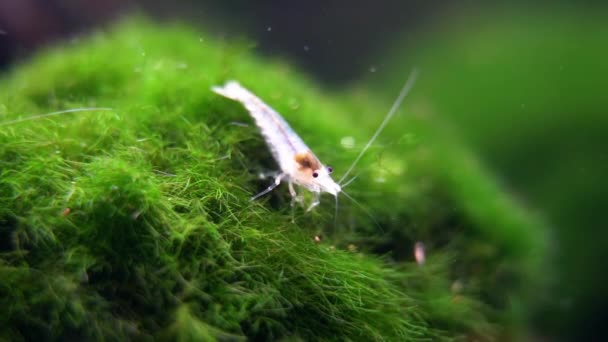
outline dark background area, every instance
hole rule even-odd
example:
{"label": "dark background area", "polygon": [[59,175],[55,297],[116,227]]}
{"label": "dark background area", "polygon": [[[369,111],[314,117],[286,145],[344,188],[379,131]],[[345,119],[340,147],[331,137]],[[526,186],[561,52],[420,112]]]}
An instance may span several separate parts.
{"label": "dark background area", "polygon": [[[162,21],[183,21],[223,35],[235,37],[246,37],[254,42],[261,53],[286,57],[325,82],[337,84],[359,79],[363,73],[379,69],[378,52],[386,51],[397,37],[412,38],[439,25],[446,19],[463,15],[472,19],[483,14],[483,9],[496,8],[501,11],[500,2],[466,1],[406,1],[392,0],[370,1],[282,1],[264,0],[259,1],[235,0],[228,3],[216,0],[206,1],[184,0],[171,2],[155,0],[91,0],[87,1],[67,0],[0,0],[0,66],[5,68],[13,62],[23,59],[40,47],[62,39],[73,39],[86,32],[133,13],[142,13]],[[566,6],[570,1],[537,1],[532,4],[525,1],[510,2],[506,8],[518,8],[522,10],[542,8],[550,13],[555,5]],[[604,2],[601,1],[576,2],[576,9],[586,8],[592,11]]]}
{"label": "dark background area", "polygon": [[[80,36],[133,13],[143,13],[160,21],[184,21],[221,37],[246,38],[255,43],[259,54],[288,60],[329,87],[338,88],[357,82],[372,84],[380,93],[383,89],[397,89],[391,80],[405,74],[418,52],[423,40],[429,37],[445,41],[444,46],[485,29],[496,36],[496,46],[485,44],[494,49],[500,48],[503,30],[490,30],[495,21],[487,13],[493,13],[503,21],[510,11],[518,13],[542,13],[542,18],[513,19],[513,23],[495,24],[504,27],[528,27],[539,36],[528,45],[518,43],[526,39],[527,32],[520,32],[512,46],[519,48],[501,64],[488,59],[471,70],[462,69],[453,56],[436,56],[437,66],[444,60],[445,69],[429,71],[443,75],[454,84],[463,83],[462,89],[453,88],[458,97],[445,111],[453,109],[452,122],[512,190],[533,210],[541,211],[555,231],[554,261],[558,277],[551,280],[551,291],[541,298],[534,308],[534,336],[553,339],[585,339],[605,335],[606,316],[604,309],[608,303],[604,258],[607,234],[603,214],[608,198],[605,176],[608,171],[608,155],[603,136],[608,130],[607,102],[600,97],[608,87],[603,87],[608,76],[605,59],[608,43],[605,9],[601,2],[572,3],[560,2],[512,3],[507,7],[485,2],[427,1],[233,1],[228,4],[220,1],[155,1],[0,0],[0,68],[5,71],[15,64],[24,62],[36,51],[58,41],[77,40]],[[508,110],[474,107],[470,102],[455,110],[467,95],[464,89],[500,87],[506,80],[492,79],[492,68],[502,68],[516,64],[521,77],[511,93],[497,88],[493,96],[502,97],[506,109],[513,94],[525,93],[532,98],[548,99],[552,105],[537,106],[524,115],[517,116]],[[549,73],[540,73],[556,56],[562,58]],[[504,131],[514,122],[522,126],[515,132]],[[574,69],[577,64],[597,63],[595,67]],[[554,77],[560,68],[570,70],[570,74]],[[492,124],[483,120],[489,112],[494,112]],[[589,18],[599,25],[583,28]],[[543,40],[552,41],[554,45],[539,46]],[[467,24],[485,22],[479,27]],[[525,88],[528,79],[534,87]],[[401,62],[403,70],[394,70]],[[465,33],[452,35],[457,29]],[[558,41],[552,34],[565,38]],[[581,55],[568,53],[577,50]],[[547,26],[545,31],[535,29]]]}
{"label": "dark background area", "polygon": [[404,1],[392,0],[370,1],[292,1],[286,2],[266,0],[258,1],[235,0],[230,2],[185,0],[172,2],[153,0],[92,0],[88,1],[66,0],[0,0],[0,27],[4,33],[0,38],[0,65],[5,68],[12,63],[21,60],[38,49],[57,40],[74,39],[80,35],[131,13],[142,13],[163,21],[183,21],[223,35],[248,38],[255,42],[259,51],[264,54],[284,56],[325,82],[337,84],[358,79],[363,73],[380,68],[374,62],[374,58],[398,37],[404,34],[415,35],[438,18],[451,16],[455,13],[474,9],[477,5],[473,2],[443,1]]}

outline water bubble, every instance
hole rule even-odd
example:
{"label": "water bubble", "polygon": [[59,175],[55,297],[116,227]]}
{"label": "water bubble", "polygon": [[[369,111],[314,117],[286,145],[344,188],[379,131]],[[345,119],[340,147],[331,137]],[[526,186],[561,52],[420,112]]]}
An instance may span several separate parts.
{"label": "water bubble", "polygon": [[340,143],[344,149],[351,149],[353,148],[355,144],[355,140],[354,137],[350,136],[346,136],[341,139]]}

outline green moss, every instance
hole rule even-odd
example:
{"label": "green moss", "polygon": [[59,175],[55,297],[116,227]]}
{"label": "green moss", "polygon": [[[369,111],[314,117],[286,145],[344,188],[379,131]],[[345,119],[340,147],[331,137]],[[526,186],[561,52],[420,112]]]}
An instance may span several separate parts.
{"label": "green moss", "polygon": [[[238,79],[278,109],[325,162],[333,165],[338,174],[347,168],[357,151],[336,149],[342,136],[351,135],[365,142],[387,104],[350,91],[346,96],[329,96],[281,63],[261,62],[243,48],[221,44],[182,27],[154,27],[139,20],[81,42],[49,51],[7,75],[0,86],[0,295],[2,338],[15,339],[51,338],[163,339],[293,339],[408,340],[471,337],[494,338],[518,333],[510,298],[518,298],[526,284],[531,259],[528,252],[542,247],[535,238],[540,226],[509,199],[456,140],[433,142],[434,123],[414,118],[397,120],[382,140],[390,143],[373,150],[360,166],[361,177],[348,190],[368,211],[342,200],[338,218],[334,222],[332,200],[326,198],[313,214],[290,208],[288,196],[282,187],[264,200],[249,202],[249,197],[265,185],[255,175],[274,166],[254,125],[244,128],[231,122],[251,122],[241,106],[214,95],[208,88],[229,78]],[[30,115],[83,106],[112,107],[112,111],[80,112],[8,124],[1,123]],[[416,240],[426,242],[429,258],[422,267],[414,263],[410,252]],[[318,245],[311,237],[321,233],[325,240]]]}

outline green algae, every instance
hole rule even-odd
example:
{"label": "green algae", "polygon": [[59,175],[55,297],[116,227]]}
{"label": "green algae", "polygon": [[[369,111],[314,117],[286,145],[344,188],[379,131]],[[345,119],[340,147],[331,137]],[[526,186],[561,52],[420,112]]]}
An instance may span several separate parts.
{"label": "green algae", "polygon": [[[218,42],[183,27],[156,27],[138,19],[78,43],[50,50],[5,76],[0,86],[0,124],[33,114],[86,106],[112,107],[112,111],[80,112],[0,126],[0,307],[6,308],[0,315],[1,338],[18,340],[40,338],[226,340],[262,339],[349,340],[425,340],[474,338],[491,339],[519,333],[510,298],[517,298],[526,285],[530,251],[543,251],[535,236],[542,226],[512,201],[458,141],[434,140],[435,123],[408,115],[397,120],[357,170],[362,176],[347,189],[368,211],[342,200],[336,221],[332,200],[324,197],[321,206],[313,214],[289,206],[289,196],[282,187],[261,201],[251,202],[248,198],[266,185],[256,175],[274,166],[255,127],[233,123],[252,123],[241,107],[210,92],[210,86],[236,78],[282,113],[325,163],[331,164],[340,176],[358,151],[337,148],[343,136],[354,136],[357,142],[366,140],[387,104],[353,92],[329,95],[281,62],[260,61],[246,47]],[[414,264],[411,249],[416,241],[425,241],[429,255],[425,265]],[[314,235],[322,235],[322,243],[314,243]]]}

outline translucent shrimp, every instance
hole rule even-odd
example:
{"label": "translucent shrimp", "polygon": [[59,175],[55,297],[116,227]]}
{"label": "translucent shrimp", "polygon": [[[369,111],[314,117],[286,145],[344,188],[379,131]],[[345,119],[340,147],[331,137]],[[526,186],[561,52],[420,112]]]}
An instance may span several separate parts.
{"label": "translucent shrimp", "polygon": [[275,178],[273,183],[264,190],[250,199],[254,200],[274,190],[281,182],[286,181],[291,195],[294,200],[298,200],[297,194],[294,188],[294,184],[304,187],[313,193],[313,200],[306,211],[310,211],[320,203],[320,194],[325,192],[337,197],[341,193],[352,199],[347,193],[343,191],[344,181],[397,111],[402,102],[413,86],[419,73],[415,69],[409,77],[383,121],[357,157],[339,181],[335,182],[331,176],[333,169],[320,161],[312,151],[287,123],[279,113],[274,110],[255,95],[235,81],[229,81],[223,86],[215,86],[211,89],[218,94],[241,103],[253,118],[280,169]]}

